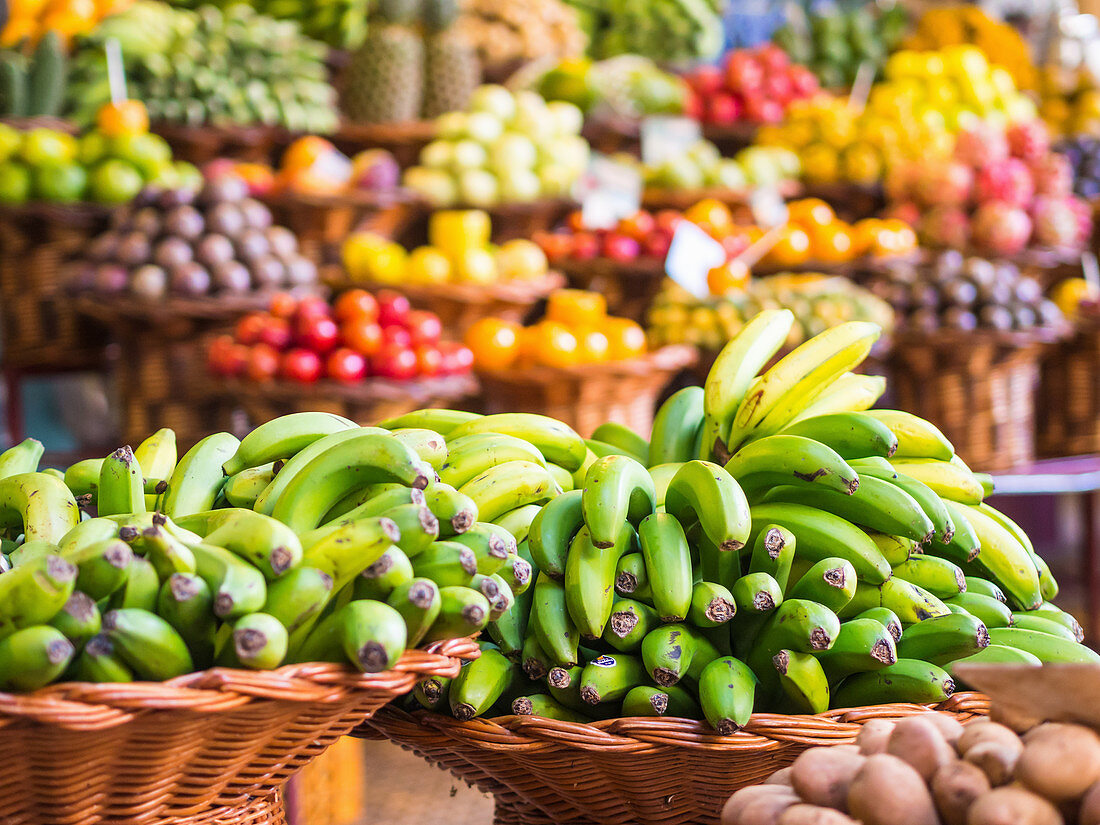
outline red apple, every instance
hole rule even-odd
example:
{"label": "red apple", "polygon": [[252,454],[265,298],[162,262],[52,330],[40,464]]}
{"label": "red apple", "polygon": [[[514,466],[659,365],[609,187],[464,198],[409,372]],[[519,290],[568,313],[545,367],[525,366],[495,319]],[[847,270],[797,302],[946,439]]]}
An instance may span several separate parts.
{"label": "red apple", "polygon": [[820,87],[817,78],[810,69],[804,66],[795,64],[788,68],[788,76],[791,82],[794,93],[796,97],[808,97],[818,92]]}
{"label": "red apple", "polygon": [[733,91],[744,92],[760,88],[764,75],[763,65],[754,55],[747,51],[735,51],[730,53],[726,65],[726,79],[727,87]]}
{"label": "red apple", "polygon": [[320,378],[323,371],[323,366],[319,355],[314,351],[301,347],[297,347],[289,350],[283,355],[280,367],[280,373],[284,378],[302,383],[314,383]]}
{"label": "red apple", "polygon": [[442,334],[442,327],[440,319],[435,313],[419,310],[415,310],[408,313],[406,327],[410,335],[411,343],[414,347],[433,346],[439,342]]}
{"label": "red apple", "polygon": [[382,327],[382,342],[381,349],[385,349],[388,345],[395,345],[405,347],[412,347],[412,337],[409,331],[405,326],[392,324]]}
{"label": "red apple", "polygon": [[766,77],[763,84],[764,96],[784,106],[791,100],[794,95],[794,89],[792,81],[787,74],[783,73],[771,74]]}
{"label": "red apple", "polygon": [[642,243],[645,255],[659,259],[664,259],[667,255],[671,244],[672,234],[666,230],[662,229],[655,229],[652,234],[646,237]]}
{"label": "red apple", "polygon": [[296,329],[296,339],[299,346],[313,351],[319,354],[325,354],[335,347],[340,337],[339,328],[331,317],[319,317],[300,319]]}
{"label": "red apple", "polygon": [[768,43],[761,46],[756,49],[757,56],[767,73],[779,73],[785,71],[790,65],[790,58],[784,50],[774,43]]}
{"label": "red apple", "polygon": [[705,99],[722,90],[725,78],[720,68],[714,65],[701,65],[690,74],[686,78],[692,89]]}
{"label": "red apple", "polygon": [[342,382],[352,383],[360,381],[366,376],[367,370],[366,359],[359,353],[349,348],[342,347],[333,351],[329,356],[326,362],[326,373],[329,377]]}
{"label": "red apple", "polygon": [[260,332],[259,341],[280,351],[286,349],[291,343],[293,336],[289,322],[281,318],[267,316],[265,323]]}
{"label": "red apple", "polygon": [[707,102],[706,122],[721,125],[729,125],[736,122],[742,111],[742,106],[739,100],[731,93],[719,92],[710,97]]}
{"label": "red apple", "polygon": [[392,290],[380,290],[375,296],[378,302],[378,323],[384,327],[392,324],[403,325],[411,308],[408,299],[403,295]]}
{"label": "red apple", "polygon": [[625,235],[614,232],[608,234],[604,240],[603,247],[603,254],[610,259],[619,262],[629,262],[635,260],[640,253],[640,247],[637,241]]}
{"label": "red apple", "polygon": [[279,369],[279,353],[267,344],[259,343],[252,347],[248,354],[248,361],[246,369],[246,376],[253,381],[267,381],[273,379]]}
{"label": "red apple", "polygon": [[415,353],[411,348],[395,343],[384,344],[377,355],[371,359],[372,372],[378,376],[395,380],[408,380],[415,376],[417,368],[417,358]]}
{"label": "red apple", "polygon": [[443,361],[443,357],[440,349],[436,346],[420,346],[415,349],[415,353],[417,362],[417,373],[422,377],[433,377],[441,373]]}
{"label": "red apple", "polygon": [[439,348],[442,357],[441,374],[448,375],[460,374],[467,372],[473,367],[474,359],[472,350],[464,345],[456,342],[440,342]]}
{"label": "red apple", "polygon": [[594,233],[588,232],[578,232],[573,236],[572,243],[572,252],[571,257],[577,260],[585,261],[594,259],[599,255],[600,249],[600,242]]}
{"label": "red apple", "polygon": [[235,338],[238,343],[249,346],[260,342],[260,336],[267,324],[268,315],[258,312],[253,312],[244,316],[237,322],[234,332]]}
{"label": "red apple", "polygon": [[748,119],[760,123],[779,123],[783,118],[784,114],[783,107],[777,101],[764,98],[754,95],[748,95],[745,99],[745,114]]}
{"label": "red apple", "polygon": [[703,98],[690,87],[685,90],[683,108],[683,115],[688,118],[698,121],[703,120],[705,108]]}
{"label": "red apple", "polygon": [[305,319],[319,317],[329,317],[331,314],[331,308],[327,302],[322,298],[318,296],[306,296],[299,300],[296,310],[296,319]]}
{"label": "red apple", "polygon": [[231,335],[220,335],[211,344],[208,351],[208,367],[214,374],[226,377],[233,377],[242,373],[247,366],[249,353],[248,348],[236,342]]}

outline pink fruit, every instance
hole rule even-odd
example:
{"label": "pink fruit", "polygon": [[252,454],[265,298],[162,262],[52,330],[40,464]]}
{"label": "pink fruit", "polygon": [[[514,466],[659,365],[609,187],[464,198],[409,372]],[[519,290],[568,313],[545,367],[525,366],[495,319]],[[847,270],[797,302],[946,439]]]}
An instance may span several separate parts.
{"label": "pink fruit", "polygon": [[917,183],[918,199],[928,206],[943,205],[963,205],[969,200],[973,186],[974,177],[970,168],[959,161],[946,161],[925,169]]}
{"label": "pink fruit", "polygon": [[778,46],[772,43],[767,43],[757,48],[756,52],[767,73],[776,73],[781,72],[787,68],[790,64],[790,59],[786,52]]}
{"label": "pink fruit", "polygon": [[1048,153],[1031,162],[1030,168],[1035,186],[1036,194],[1063,196],[1067,195],[1071,192],[1073,175],[1071,164],[1066,156],[1056,153]]}
{"label": "pink fruit", "polygon": [[1089,202],[1081,197],[1073,196],[1069,196],[1068,200],[1077,218],[1078,224],[1078,229],[1077,244],[1083,244],[1089,240],[1093,234],[1093,211]]}
{"label": "pink fruit", "polygon": [[1052,196],[1040,196],[1035,199],[1032,211],[1036,243],[1043,246],[1058,247],[1073,246],[1077,244],[1080,232],[1077,211],[1069,198],[1060,198]]}
{"label": "pink fruit", "polygon": [[639,243],[632,238],[616,233],[609,233],[603,240],[603,254],[614,261],[623,262],[629,262],[637,258],[641,251]]}
{"label": "pink fruit", "polygon": [[757,94],[745,96],[745,116],[750,120],[761,123],[778,123],[783,119],[784,113],[783,107],[778,101],[761,97]]}
{"label": "pink fruit", "polygon": [[763,80],[764,72],[761,62],[748,51],[733,51],[728,56],[725,70],[727,87],[734,91],[744,92],[750,89],[759,89]]}
{"label": "pink fruit", "polygon": [[780,73],[766,75],[763,85],[763,91],[765,96],[770,99],[775,101],[784,106],[791,100],[794,95],[794,90],[792,80],[785,74]]}
{"label": "pink fruit", "polygon": [[801,98],[808,97],[816,93],[820,87],[817,79],[811,70],[804,66],[794,64],[788,70],[788,76],[791,80],[792,88],[795,97]]}
{"label": "pink fruit", "polygon": [[980,205],[974,215],[972,225],[972,237],[976,246],[983,250],[996,255],[1013,255],[1019,253],[1026,247],[1032,231],[1032,221],[1024,210],[1013,204],[1002,201],[989,201]]}
{"label": "pink fruit", "polygon": [[919,222],[919,233],[923,241],[931,245],[949,248],[964,249],[968,246],[970,231],[970,221],[965,211],[958,206],[938,206],[926,212]]}
{"label": "pink fruit", "polygon": [[1010,158],[988,164],[980,169],[976,179],[975,193],[978,202],[1001,201],[1020,207],[1026,206],[1031,200],[1034,194],[1034,186],[1028,166],[1019,158]]}
{"label": "pink fruit", "polygon": [[705,120],[709,123],[724,125],[734,124],[741,113],[741,104],[733,95],[725,92],[718,92],[707,98]]}
{"label": "pink fruit", "polygon": [[891,204],[885,212],[883,217],[887,219],[898,219],[903,221],[911,226],[916,226],[921,218],[922,212],[920,207],[914,201],[898,201]]}
{"label": "pink fruit", "polygon": [[1014,124],[1008,129],[1007,136],[1011,154],[1015,157],[1030,161],[1038,158],[1048,153],[1050,149],[1050,135],[1044,122],[1040,120],[1033,120]]}
{"label": "pink fruit", "polygon": [[724,75],[719,67],[711,65],[702,65],[686,77],[692,89],[704,98],[717,93],[723,89],[724,81]]}
{"label": "pink fruit", "polygon": [[984,123],[958,133],[956,140],[955,158],[974,168],[980,168],[992,162],[1002,160],[1009,156],[1009,145],[1004,132],[990,125]]}

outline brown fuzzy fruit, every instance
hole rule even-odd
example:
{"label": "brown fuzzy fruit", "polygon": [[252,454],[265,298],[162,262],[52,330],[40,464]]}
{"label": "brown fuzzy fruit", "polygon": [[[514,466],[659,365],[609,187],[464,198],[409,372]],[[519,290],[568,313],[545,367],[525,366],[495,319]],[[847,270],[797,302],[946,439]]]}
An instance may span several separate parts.
{"label": "brown fuzzy fruit", "polygon": [[931,794],[919,773],[903,760],[888,754],[876,754],[868,757],[851,784],[848,797],[848,812],[865,825],[939,825],[939,820]]}
{"label": "brown fuzzy fruit", "polygon": [[838,748],[824,746],[810,749],[800,754],[791,767],[792,785],[803,801],[815,805],[846,811],[849,786],[866,761],[866,757],[861,754],[842,751]]}
{"label": "brown fuzzy fruit", "polygon": [[896,723],[892,720],[882,719],[872,719],[864,723],[856,739],[856,744],[864,755],[869,755],[885,752],[887,743]]}
{"label": "brown fuzzy fruit", "polygon": [[946,742],[938,726],[923,714],[904,718],[898,722],[887,744],[887,752],[904,760],[920,773],[923,779],[928,782],[940,767],[956,760],[955,750]]}
{"label": "brown fuzzy fruit", "polygon": [[1023,788],[1016,786],[999,787],[981,796],[971,805],[967,815],[967,825],[1064,825],[1064,820],[1058,809],[1045,799]]}
{"label": "brown fuzzy fruit", "polygon": [[776,825],[857,825],[856,821],[841,812],[828,808],[805,804],[796,804],[783,811],[778,820]]}
{"label": "brown fuzzy fruit", "polygon": [[1048,724],[1040,726],[1025,736],[1023,752],[1016,763],[1016,778],[1033,791],[1055,802],[1080,798],[1100,777],[1100,737],[1092,730],[1079,725],[1067,724]]}
{"label": "brown fuzzy fruit", "polygon": [[1019,737],[1013,730],[1001,724],[986,720],[977,720],[965,726],[963,734],[956,743],[956,749],[960,756],[965,756],[969,749],[979,743],[987,741],[995,741],[1010,745],[1014,744],[1021,745]]}
{"label": "brown fuzzy fruit", "polygon": [[990,740],[978,743],[969,749],[964,757],[965,761],[975,765],[985,773],[992,786],[996,787],[1008,784],[1014,778],[1017,761],[1022,751],[1022,745]]}
{"label": "brown fuzzy fruit", "polygon": [[990,783],[984,772],[974,764],[963,761],[957,761],[941,767],[934,776],[931,785],[934,799],[944,825],[966,825],[967,811],[974,800],[991,789]]}

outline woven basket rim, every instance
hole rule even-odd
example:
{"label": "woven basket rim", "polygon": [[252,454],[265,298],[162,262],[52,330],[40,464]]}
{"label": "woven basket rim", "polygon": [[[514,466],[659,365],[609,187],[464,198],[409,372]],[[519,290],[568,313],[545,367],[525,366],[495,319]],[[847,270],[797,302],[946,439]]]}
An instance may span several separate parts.
{"label": "woven basket rim", "polygon": [[517,369],[495,370],[476,369],[477,374],[497,382],[528,384],[532,382],[554,383],[566,378],[584,382],[604,380],[609,377],[650,376],[663,380],[666,374],[691,366],[699,359],[698,350],[692,346],[681,344],[665,346],[634,359],[568,367],[537,366]]}
{"label": "woven basket rim", "polygon": [[[702,187],[695,189],[673,189],[661,187],[647,186],[642,192],[642,207],[648,209],[658,209],[667,207],[678,208],[682,204],[692,205],[704,199],[715,199],[727,205],[749,205],[753,191],[750,186],[743,189],[733,189],[726,187]],[[791,198],[801,193],[803,186],[797,181],[790,180],[781,182],[775,187],[779,194],[785,198]]]}
{"label": "woven basket rim", "polygon": [[[502,281],[484,285],[450,283],[430,285],[414,284],[399,284],[400,291],[411,299],[428,302],[436,299],[466,304],[489,304],[505,302],[525,307],[532,305],[552,292],[565,286],[567,278],[561,273],[552,269],[542,279]],[[354,281],[341,270],[322,274],[322,281],[334,290],[360,288],[374,292],[385,289],[393,289],[395,285],[372,281]]]}
{"label": "woven basket rim", "polygon": [[291,189],[276,191],[257,198],[270,207],[289,209],[303,208],[310,209],[339,209],[351,207],[386,209],[393,207],[418,203],[419,195],[403,186],[384,191],[358,190],[328,194],[302,192]]}
{"label": "woven basket rim", "polygon": [[392,706],[386,707],[365,724],[384,735],[389,721],[414,725],[451,739],[475,740],[487,749],[500,750],[554,747],[605,751],[649,751],[655,746],[674,745],[694,749],[725,752],[766,749],[788,742],[826,744],[851,740],[866,721],[875,718],[897,718],[931,710],[974,715],[988,715],[990,700],[977,692],[958,692],[942,703],[930,705],[901,703],[833,710],[814,716],[754,713],[743,730],[728,736],[718,734],[704,722],[689,719],[636,717],[604,720],[591,723],[573,723],[532,716],[507,716],[462,722],[452,717],[424,710],[407,713]]}
{"label": "woven basket rim", "polygon": [[[362,403],[411,399],[417,403],[443,399],[455,401],[476,394],[479,386],[472,373],[397,381],[379,377],[370,377],[351,384],[329,379],[319,380],[308,386],[313,399],[335,399],[352,403]],[[296,401],[302,397],[302,384],[286,379],[263,382],[256,382],[240,378],[218,378],[211,375],[209,396],[214,397],[231,397],[243,400]]]}
{"label": "woven basket rim", "polygon": [[479,647],[472,638],[464,637],[430,644],[426,649],[406,651],[392,670],[370,674],[361,673],[343,664],[311,663],[289,665],[270,671],[215,668],[186,675],[164,682],[105,683],[101,684],[72,682],[52,685],[28,694],[0,693],[0,732],[5,726],[30,720],[76,730],[101,730],[125,724],[139,714],[152,711],[190,711],[202,713],[228,713],[255,701],[273,700],[312,703],[336,702],[352,691],[383,691],[397,695],[406,692],[425,676],[455,676],[461,659],[477,658]]}

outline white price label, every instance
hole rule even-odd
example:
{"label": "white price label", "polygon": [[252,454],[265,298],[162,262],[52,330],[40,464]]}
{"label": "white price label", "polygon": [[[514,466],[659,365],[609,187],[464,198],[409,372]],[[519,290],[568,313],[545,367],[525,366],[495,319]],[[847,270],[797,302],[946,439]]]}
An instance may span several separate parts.
{"label": "white price label", "polygon": [[710,270],[726,262],[727,256],[724,247],[694,223],[684,220],[679,223],[673,236],[665,263],[666,275],[697,298],[704,299],[710,295],[707,277]]}
{"label": "white price label", "polygon": [[1091,252],[1086,252],[1081,255],[1083,275],[1088,287],[1088,292],[1091,297],[1095,298],[1100,296],[1100,264],[1095,253]]}
{"label": "white price label", "polygon": [[871,62],[866,60],[861,62],[858,68],[849,97],[849,105],[854,109],[861,112],[865,109],[872,85],[875,73],[875,68]]}
{"label": "white price label", "polygon": [[757,225],[767,229],[786,224],[789,217],[788,208],[780,192],[774,187],[760,187],[753,191],[750,197],[750,209]]}
{"label": "white price label", "polygon": [[642,179],[639,170],[634,166],[614,160],[604,155],[595,154],[591,159],[586,173],[577,183],[574,189],[574,197],[582,206],[582,222],[587,229],[610,229],[615,227],[619,220],[637,213],[640,207],[642,192]]}
{"label": "white price label", "polygon": [[701,126],[699,122],[690,118],[670,116],[652,116],[641,120],[641,152],[643,162],[648,166],[654,166],[681,155],[701,139]]}

